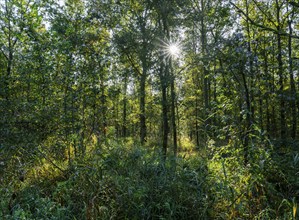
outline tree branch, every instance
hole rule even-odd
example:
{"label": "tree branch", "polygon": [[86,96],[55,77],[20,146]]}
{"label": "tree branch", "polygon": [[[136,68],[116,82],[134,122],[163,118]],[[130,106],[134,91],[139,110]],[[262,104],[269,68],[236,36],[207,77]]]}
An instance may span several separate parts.
{"label": "tree branch", "polygon": [[264,14],[269,21],[275,26],[275,23],[263,9],[261,8],[256,0],[253,0],[254,3],[257,7],[262,13],[263,14]]}
{"label": "tree branch", "polygon": [[8,59],[8,57],[7,56],[2,49],[1,47],[0,50],[4,56],[7,61]]}
{"label": "tree branch", "polygon": [[65,170],[64,170],[54,163],[50,158],[46,156],[46,154],[41,151],[42,150],[36,149],[42,156],[56,168],[64,174],[65,172]]}
{"label": "tree branch", "polygon": [[295,7],[299,7],[299,3],[292,1],[288,1],[288,3]]}
{"label": "tree branch", "polygon": [[230,0],[230,4],[238,10],[236,11],[240,13],[244,16],[249,20],[251,24],[262,29],[263,30],[269,31],[277,35],[284,36],[288,36],[286,37],[290,36],[290,37],[295,39],[299,39],[299,36],[295,35],[291,35],[285,32],[279,31],[276,29],[269,27],[266,26],[258,23],[256,22],[248,16],[247,16],[245,12],[232,2]]}
{"label": "tree branch", "polygon": [[141,73],[134,63],[132,56],[131,57],[129,53],[125,53],[127,57],[133,68],[134,70],[135,68],[136,73],[139,75],[141,75]]}

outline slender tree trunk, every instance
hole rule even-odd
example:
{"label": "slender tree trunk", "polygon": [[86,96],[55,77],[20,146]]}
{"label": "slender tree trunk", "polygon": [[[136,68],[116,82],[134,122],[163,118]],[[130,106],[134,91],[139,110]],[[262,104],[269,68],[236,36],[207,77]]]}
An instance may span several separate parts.
{"label": "slender tree trunk", "polygon": [[[200,144],[200,128],[199,124],[200,118],[200,101],[199,99],[200,95],[198,92],[200,89],[200,74],[197,70],[194,74],[193,72],[192,75],[193,81],[195,85],[194,97],[195,95],[195,107],[194,111],[195,115],[195,124],[192,124],[191,128],[191,140],[193,137],[194,127],[195,125],[195,140],[196,148],[199,148]],[[198,26],[194,23],[193,24],[193,35],[194,37],[192,38],[193,42],[192,41],[193,49],[193,53],[196,54],[197,52],[197,40],[195,32],[195,28]]]}
{"label": "slender tree trunk", "polygon": [[163,136],[162,151],[164,160],[166,159],[168,142],[168,134],[169,130],[168,121],[168,111],[167,94],[167,90],[168,82],[166,75],[165,77],[165,72],[166,72],[164,67],[163,60],[160,69],[160,76],[162,95],[162,109],[163,127]]}
{"label": "slender tree trunk", "polygon": [[[271,105],[271,122],[272,134],[274,137],[278,137],[279,135],[278,122],[277,118],[276,107],[275,105]],[[274,100],[273,94],[277,93],[275,86],[276,82],[275,81],[276,76],[274,71],[272,71],[271,77],[269,80],[269,86],[271,93],[270,103],[271,102],[276,102],[276,100]],[[271,63],[273,63],[277,61],[277,60],[274,54],[272,57],[271,55]],[[273,42],[274,44],[276,43],[274,42]]]}
{"label": "slender tree trunk", "polygon": [[[269,76],[268,65],[268,55],[266,51],[266,46],[263,48],[264,52],[263,54],[264,58],[264,65],[263,70],[264,68],[264,72],[266,83],[266,87],[267,91],[265,95],[266,114],[266,129],[268,136],[269,137],[271,130],[270,117],[270,113],[269,98],[270,98],[269,94],[271,91]],[[265,41],[264,44],[266,43]]]}
{"label": "slender tree trunk", "polygon": [[196,147],[199,148],[200,144],[200,139],[199,124],[199,107],[200,109],[198,97],[196,95],[195,106],[195,127],[196,143]]}
{"label": "slender tree trunk", "polygon": [[177,129],[177,141],[179,144],[180,146],[181,144],[181,136],[179,131],[181,131],[180,117],[179,106],[177,100],[177,98],[175,103],[176,115],[177,115],[176,119],[177,127],[176,125]]}
{"label": "slender tree trunk", "polygon": [[145,103],[145,95],[146,77],[146,67],[145,60],[143,60],[143,69],[140,82],[140,139],[142,146],[146,140],[146,128]]}
{"label": "slender tree trunk", "polygon": [[6,81],[5,79],[5,83],[6,89],[5,97],[9,106],[10,102],[10,79],[12,70],[13,58],[13,45],[11,33],[12,32],[11,21],[10,12],[8,7],[8,3],[9,2],[5,1],[5,7],[7,15],[8,23],[7,22],[8,30],[8,34],[7,38],[8,44],[8,56],[6,56],[7,60]]}
{"label": "slender tree trunk", "polygon": [[[47,95],[45,89],[47,85],[46,84],[46,79],[45,74],[42,74],[42,83],[41,87],[42,91],[42,106],[45,107],[46,103],[46,99]],[[30,91],[30,80],[29,79],[28,85]],[[44,65],[42,64],[42,60],[40,60],[40,66]],[[43,71],[41,67],[40,70],[41,71]],[[29,77],[30,79],[30,74],[29,73]]]}
{"label": "slender tree trunk", "polygon": [[[92,128],[91,135],[92,133],[96,134],[97,140],[98,143],[99,141],[99,133],[98,135],[99,130],[98,121],[97,106],[98,94],[98,90],[96,88],[96,84],[97,84],[95,75],[93,72],[92,77],[92,88],[94,88],[93,91],[93,96],[92,109],[93,115],[92,124]],[[89,67],[89,68],[93,69],[90,67]]]}
{"label": "slender tree trunk", "polygon": [[[261,92],[259,92],[259,116],[260,114],[259,122],[262,133],[264,132],[264,118],[263,105],[263,101]],[[260,90],[262,89],[260,88],[259,88]]]}
{"label": "slender tree trunk", "polygon": [[[86,152],[86,148],[84,144],[85,135],[86,121],[85,115],[86,103],[86,98],[83,94],[82,100],[81,117],[81,122],[80,139],[80,151],[82,152],[80,152],[82,156],[84,156]],[[83,84],[82,86],[84,86]],[[83,88],[82,90],[84,90]]]}
{"label": "slender tree trunk", "polygon": [[125,137],[127,136],[127,88],[128,80],[128,76],[127,72],[125,72],[124,81],[124,85],[123,92],[124,96],[123,101],[123,110],[122,127],[122,136]]}
{"label": "slender tree trunk", "polygon": [[[169,85],[169,64],[165,61],[164,57],[163,53],[160,59],[161,64],[160,67],[160,78],[162,94],[162,106],[163,128],[163,143],[162,150],[164,162],[166,160],[168,143],[168,135],[169,131],[168,118],[168,110],[167,93],[167,89]],[[168,20],[169,6],[170,8],[169,2],[165,2],[164,6],[160,8],[160,16],[161,16],[158,22],[162,32],[164,38],[165,38],[169,39],[169,27]]]}
{"label": "slender tree trunk", "polygon": [[252,121],[251,118],[251,108],[250,95],[246,79],[245,74],[243,69],[241,72],[243,83],[244,88],[244,92],[246,107],[246,125],[244,133],[244,163],[246,164],[248,163],[249,151],[249,138]]}
{"label": "slender tree trunk", "polygon": [[[296,101],[297,99],[295,82],[294,77],[293,67],[292,50],[292,38],[291,36],[293,32],[292,25],[292,21],[293,20],[289,19],[288,24],[289,32],[288,43],[288,47],[289,65],[289,69],[290,85],[291,91],[290,100],[291,112],[292,116],[292,120],[291,137],[294,139],[296,139],[297,127],[297,116]],[[292,14],[291,17],[293,16]]]}
{"label": "slender tree trunk", "polygon": [[[74,134],[77,138],[77,132],[75,128],[75,103],[76,95],[75,91],[74,91],[71,86],[71,131],[73,136]],[[74,138],[73,141],[74,154],[76,158],[78,155],[78,148],[76,138]]]}
{"label": "slender tree trunk", "polygon": [[6,90],[5,97],[8,103],[10,100],[10,81],[12,69],[13,57],[13,55],[12,48],[10,48],[10,44],[11,44],[9,40],[9,51],[7,63],[7,67],[6,78],[5,82]]}
{"label": "slender tree trunk", "polygon": [[205,61],[206,59],[207,51],[206,46],[207,48],[206,42],[207,42],[205,18],[205,4],[204,0],[201,0],[201,21],[200,19],[201,27],[201,54],[203,58],[203,63],[202,61],[203,69],[203,91],[204,107],[205,127],[206,130],[210,122],[211,121],[207,119],[209,116],[209,107],[210,109],[209,102],[209,98],[210,100],[209,93],[209,86],[210,82],[209,77],[209,73],[206,66],[207,66],[207,62]]}
{"label": "slender tree trunk", "polygon": [[102,135],[105,139],[106,135],[107,125],[107,118],[106,114],[107,110],[106,103],[106,92],[105,77],[104,68],[101,67],[99,68],[103,70],[102,74],[101,72],[99,73],[100,79],[100,94],[101,92],[100,100],[100,104],[101,102],[100,109],[99,107],[101,118],[100,116],[101,124],[101,129]]}
{"label": "slender tree trunk", "polygon": [[[250,131],[252,124],[252,114],[253,114],[251,101],[249,84],[246,79],[246,77],[244,71],[246,70],[242,70],[241,72],[244,89],[244,93],[246,106],[246,124],[244,134],[244,143],[243,141],[244,149],[244,161],[245,165],[248,164],[249,156],[249,141]],[[246,0],[246,29],[248,37],[248,39],[247,50],[250,55],[249,62],[249,68],[250,74],[253,74],[253,62],[251,54],[252,53],[250,40],[250,33],[251,33],[250,29],[249,12],[249,8],[248,1]]]}
{"label": "slender tree trunk", "polygon": [[8,25],[8,56],[6,56],[7,62],[6,76],[5,83],[5,98],[7,102],[8,106],[10,103],[10,81],[12,69],[14,55],[13,54],[13,45],[11,37],[11,24],[9,20]]}
{"label": "slender tree trunk", "polygon": [[170,67],[171,83],[171,110],[172,118],[171,118],[173,133],[173,144],[174,156],[177,156],[177,147],[178,149],[177,142],[177,134],[176,117],[176,113],[175,109],[176,103],[175,84],[175,77],[173,68],[172,64],[172,60],[170,58],[170,64],[169,62]]}
{"label": "slender tree trunk", "polygon": [[[68,102],[67,98],[68,94],[68,81],[65,75],[64,79],[64,83],[63,106],[64,124],[64,137],[66,142],[68,142],[69,133],[68,116]],[[71,146],[72,145],[68,144],[68,150],[67,148],[68,154],[68,160],[69,166],[71,163]]]}
{"label": "slender tree trunk", "polygon": [[281,30],[281,25],[280,16],[281,8],[279,4],[278,0],[276,0],[276,17],[278,25],[277,26],[277,45],[278,53],[277,57],[278,65],[279,87],[280,103],[280,136],[282,141],[284,141],[286,137],[286,123],[285,106],[284,87],[283,65],[282,56],[282,49]]}
{"label": "slender tree trunk", "polygon": [[146,95],[146,87],[147,71],[148,67],[147,60],[148,47],[147,49],[147,34],[145,29],[146,25],[146,18],[142,17],[141,20],[142,45],[141,58],[142,68],[142,72],[140,82],[140,141],[142,145],[143,145],[146,140],[147,131],[146,122],[146,110],[145,112],[146,106],[146,101],[145,103]]}

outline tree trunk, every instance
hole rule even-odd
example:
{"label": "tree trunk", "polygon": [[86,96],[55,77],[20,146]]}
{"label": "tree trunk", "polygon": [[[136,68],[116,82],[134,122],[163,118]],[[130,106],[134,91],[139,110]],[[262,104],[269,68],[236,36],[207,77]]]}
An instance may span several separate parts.
{"label": "tree trunk", "polygon": [[[270,98],[269,94],[271,91],[271,86],[269,85],[270,83],[269,77],[268,64],[268,55],[266,51],[266,47],[265,45],[263,49],[264,51],[263,55],[264,57],[264,65],[263,69],[264,69],[265,80],[267,92],[266,91],[265,96],[266,114],[266,129],[268,136],[269,137],[271,130],[270,117],[270,113],[269,98]],[[265,41],[264,43],[266,43]]]}
{"label": "tree trunk", "polygon": [[145,143],[146,139],[147,132],[146,123],[146,111],[145,113],[146,105],[145,101],[146,95],[146,90],[145,92],[146,87],[147,71],[148,67],[147,60],[147,55],[148,51],[147,44],[147,34],[145,29],[146,25],[146,18],[142,17],[141,20],[142,46],[141,56],[142,70],[140,82],[140,141],[142,145]]}
{"label": "tree trunk", "polygon": [[210,100],[209,93],[209,83],[210,85],[209,74],[207,68],[206,69],[207,64],[206,59],[207,51],[206,47],[207,47],[206,43],[207,41],[205,19],[205,4],[204,0],[201,0],[201,21],[200,19],[201,27],[201,31],[200,29],[201,35],[201,53],[203,61],[202,60],[203,70],[203,90],[204,108],[205,126],[205,130],[206,130],[210,122],[209,118],[208,120],[209,114],[209,98]]}
{"label": "tree trunk", "polygon": [[249,154],[249,139],[250,131],[252,123],[251,114],[251,108],[250,95],[245,75],[244,70],[241,70],[242,80],[243,80],[244,92],[246,107],[246,124],[244,134],[244,140],[243,144],[244,146],[244,162],[246,166],[248,164]]}
{"label": "tree trunk", "polygon": [[[249,141],[250,131],[252,124],[252,114],[253,114],[251,101],[249,84],[246,79],[246,77],[244,71],[246,70],[241,70],[242,79],[244,88],[244,92],[246,107],[246,123],[244,133],[243,145],[244,149],[244,162],[246,166],[248,164],[249,156]],[[247,50],[250,55],[249,60],[249,68],[250,74],[253,74],[253,62],[251,54],[252,50],[251,51],[250,34],[250,22],[248,18],[249,18],[249,10],[248,1],[246,0],[246,32],[247,30],[248,39]]]}
{"label": "tree trunk", "polygon": [[176,103],[175,84],[175,78],[174,71],[172,65],[172,61],[170,58],[170,64],[169,62],[170,68],[171,85],[171,107],[172,121],[173,137],[173,144],[174,156],[177,156],[177,147],[178,149],[177,142],[177,134],[176,117],[176,113],[175,109]]}
{"label": "tree trunk", "polygon": [[101,68],[103,70],[102,74],[101,72],[99,73],[100,79],[100,94],[101,92],[100,101],[101,104],[99,110],[100,110],[99,114],[102,116],[100,117],[101,123],[101,129],[102,135],[105,139],[106,135],[107,125],[107,118],[106,114],[107,110],[106,103],[106,92],[105,77],[104,68],[100,66],[100,70]]}
{"label": "tree trunk", "polygon": [[146,140],[146,124],[145,107],[145,95],[146,77],[146,67],[145,60],[142,61],[143,65],[143,68],[140,83],[140,139],[142,146]]}
{"label": "tree trunk", "polygon": [[163,127],[163,140],[162,147],[163,159],[166,160],[167,151],[168,139],[168,134],[169,130],[168,123],[168,113],[167,94],[167,84],[168,86],[167,78],[165,75],[165,73],[163,61],[162,62],[160,69],[160,76],[162,95],[162,109]]}
{"label": "tree trunk", "polygon": [[[291,112],[292,116],[292,120],[291,125],[292,123],[291,132],[291,136],[294,140],[296,139],[297,127],[297,116],[296,101],[297,99],[295,82],[294,77],[293,67],[292,52],[292,38],[291,36],[293,32],[292,27],[292,21],[293,20],[289,19],[288,24],[289,31],[288,44],[288,48],[289,64],[289,68],[290,86],[291,90],[290,99]],[[291,18],[293,15],[292,13]]]}
{"label": "tree trunk", "polygon": [[281,8],[279,4],[278,0],[276,0],[276,17],[278,25],[277,26],[277,44],[278,54],[277,58],[278,64],[279,87],[280,103],[280,135],[282,142],[285,140],[286,136],[286,123],[285,106],[284,87],[283,65],[282,56],[282,51],[281,32],[280,14]]}
{"label": "tree trunk", "polygon": [[122,126],[122,136],[125,137],[127,136],[127,88],[128,80],[128,76],[127,72],[125,72],[124,81],[124,85],[123,92],[124,96],[123,101],[123,109]]}

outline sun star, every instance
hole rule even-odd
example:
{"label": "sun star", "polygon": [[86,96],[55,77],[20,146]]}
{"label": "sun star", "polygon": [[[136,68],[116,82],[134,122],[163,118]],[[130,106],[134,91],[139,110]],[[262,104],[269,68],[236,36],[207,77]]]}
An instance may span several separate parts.
{"label": "sun star", "polygon": [[171,56],[175,57],[179,56],[180,52],[180,49],[178,45],[176,44],[170,44],[168,47],[168,52]]}
{"label": "sun star", "polygon": [[182,56],[182,45],[180,41],[176,41],[172,39],[168,40],[160,40],[160,43],[162,44],[159,45],[161,49],[161,51],[166,60],[173,59],[171,58],[176,59]]}

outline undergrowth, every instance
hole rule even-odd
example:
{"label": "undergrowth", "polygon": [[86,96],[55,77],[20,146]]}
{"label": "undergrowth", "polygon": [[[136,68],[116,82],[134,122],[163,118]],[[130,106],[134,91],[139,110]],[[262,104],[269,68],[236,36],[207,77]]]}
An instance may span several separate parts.
{"label": "undergrowth", "polygon": [[[249,165],[243,166],[242,151],[237,147],[237,143],[230,143],[226,146],[218,147],[211,141],[207,150],[198,151],[186,156],[185,150],[176,158],[169,156],[165,162],[159,150],[139,146],[131,141],[119,141],[107,140],[103,144],[94,146],[85,155],[66,161],[51,160],[51,163],[45,158],[23,167],[27,176],[23,182],[18,179],[18,173],[13,171],[13,162],[5,167],[6,172],[1,181],[0,219],[127,219],[296,219],[299,188],[298,176],[299,156],[293,151],[283,155],[284,162],[283,167],[279,166],[281,158],[273,149],[251,146],[251,156]],[[54,162],[58,167],[53,167]]]}

